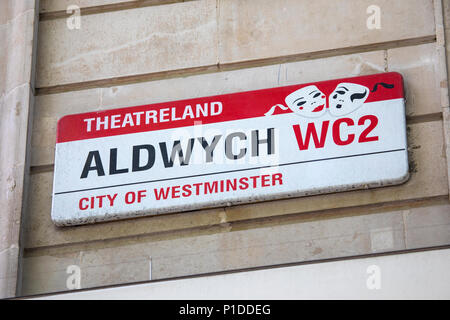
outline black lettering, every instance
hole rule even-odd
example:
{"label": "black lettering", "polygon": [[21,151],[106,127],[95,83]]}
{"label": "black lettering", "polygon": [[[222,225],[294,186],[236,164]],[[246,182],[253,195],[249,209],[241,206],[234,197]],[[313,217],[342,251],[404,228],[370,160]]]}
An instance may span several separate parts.
{"label": "black lettering", "polygon": [[174,163],[174,160],[177,155],[181,166],[185,166],[189,164],[193,149],[195,140],[194,138],[191,138],[188,143],[185,157],[181,146],[181,142],[178,140],[174,141],[173,147],[170,158],[170,160],[168,156],[167,146],[165,142],[159,143],[164,165],[166,168],[173,167]]}
{"label": "black lettering", "polygon": [[259,131],[257,130],[252,131],[252,156],[255,157],[260,155],[259,145],[266,144],[267,144],[267,151],[268,155],[274,154],[275,153],[274,134],[274,128],[269,128],[271,129],[267,129],[267,139],[260,139],[259,136]]}
{"label": "black lettering", "polygon": [[244,133],[240,132],[235,132],[237,133],[232,133],[228,135],[225,141],[225,154],[228,159],[233,160],[238,160],[242,158],[246,155],[247,151],[247,149],[243,147],[237,155],[233,154],[233,140],[234,138],[238,138],[242,141],[247,140],[247,136]]}
{"label": "black lettering", "polygon": [[110,150],[110,160],[109,173],[110,175],[126,173],[130,170],[126,168],[122,169],[117,169],[117,148],[115,148]]}
{"label": "black lettering", "polygon": [[200,138],[198,138],[199,143],[200,142],[206,153],[206,162],[208,163],[213,161],[213,157],[214,149],[216,148],[217,144],[221,138],[223,136],[219,135],[216,135],[213,139],[210,145],[208,143],[204,137]]}
{"label": "black lettering", "polygon": [[[149,169],[152,168],[155,162],[155,149],[153,145],[141,145],[139,146],[133,146],[133,160],[132,171],[135,172],[144,171]],[[144,165],[140,165],[140,162],[141,150],[146,150],[148,155],[148,159],[146,164]]]}
{"label": "black lettering", "polygon": [[[97,171],[97,175],[100,176],[105,176],[105,174],[100,156],[99,151],[90,151],[88,155],[87,159],[85,163],[84,168],[81,175],[81,179],[83,179],[87,178],[89,172],[94,170]],[[95,166],[92,165],[93,160],[95,160]]]}

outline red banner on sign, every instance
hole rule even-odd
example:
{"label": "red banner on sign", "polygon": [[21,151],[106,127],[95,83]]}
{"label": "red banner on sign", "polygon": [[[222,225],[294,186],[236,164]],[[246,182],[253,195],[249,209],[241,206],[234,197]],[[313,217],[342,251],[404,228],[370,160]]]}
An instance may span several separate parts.
{"label": "red banner on sign", "polygon": [[253,91],[176,101],[73,115],[65,116],[58,122],[57,143],[144,132],[191,126],[198,124],[207,124],[244,119],[294,112],[307,118],[314,118],[328,111],[337,116],[347,114],[364,103],[395,99],[404,97],[402,77],[399,73],[386,73],[374,75],[273,88]]}

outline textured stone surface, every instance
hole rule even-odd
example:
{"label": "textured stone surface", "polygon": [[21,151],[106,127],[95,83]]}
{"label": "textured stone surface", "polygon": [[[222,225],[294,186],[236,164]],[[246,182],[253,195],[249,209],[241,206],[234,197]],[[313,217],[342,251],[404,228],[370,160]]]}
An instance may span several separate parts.
{"label": "textured stone surface", "polygon": [[[333,1],[325,0],[310,1],[284,0],[275,1],[267,0],[239,1],[226,0],[220,2],[220,62],[224,63],[252,59],[257,59],[325,50],[425,36],[435,34],[435,29],[432,0],[402,0],[398,1],[380,0],[376,1],[368,0]],[[366,23],[369,16],[366,11],[369,6],[376,4],[381,8],[381,29],[369,30]]]}
{"label": "textured stone surface", "polygon": [[79,92],[71,92],[60,94],[41,96],[36,96],[36,104],[34,118],[31,147],[31,162],[32,166],[54,164],[54,152],[56,140],[56,133],[57,121],[66,114],[73,114],[99,110],[101,109],[101,89],[93,89]]}
{"label": "textured stone surface", "polygon": [[30,83],[31,79],[32,61],[31,56],[33,43],[35,15],[33,6],[30,10],[30,6],[25,4],[31,1],[17,1],[18,6],[11,4],[11,1],[6,1],[5,4],[9,3],[10,7],[6,9],[9,13],[15,15],[9,20],[5,20],[5,24],[0,24],[0,32],[2,44],[0,48],[0,96],[5,95],[15,88],[25,83]]}
{"label": "textured stone surface", "polygon": [[[216,0],[200,0],[161,6],[156,6],[83,16],[81,22],[81,29],[69,30],[64,19],[41,21],[39,27],[39,35],[37,77],[37,87],[42,87],[68,83],[123,76],[217,64],[216,12]],[[177,18],[168,20],[168,16]]]}
{"label": "textured stone surface", "polygon": [[33,42],[35,31],[35,16],[34,1],[27,0],[21,1],[4,0],[0,2],[0,33],[1,39],[0,56],[0,203],[2,207],[0,218],[0,298],[11,297],[16,294],[16,287],[20,252],[19,243],[23,205],[23,200],[26,196],[27,169],[30,163],[26,163],[27,157],[29,115],[32,111],[33,99],[32,88]]}
{"label": "textured stone surface", "polygon": [[11,297],[16,294],[17,271],[19,255],[19,242],[23,213],[22,215],[23,207],[22,202],[26,197],[26,184],[28,172],[27,169],[26,157],[28,141],[27,131],[28,125],[28,115],[33,102],[32,92],[29,84],[23,84],[10,91],[4,96],[0,98],[0,201],[2,208],[0,218],[0,252],[5,251],[0,262],[0,298]]}
{"label": "textured stone surface", "polygon": [[0,201],[4,214],[0,214],[0,251],[18,243],[21,217],[22,213],[22,202],[24,185],[25,165],[25,159],[27,143],[28,109],[31,102],[31,94],[29,84],[25,84],[12,90],[2,98],[1,109],[0,144],[0,179],[1,185]]}
{"label": "textured stone surface", "polygon": [[100,9],[100,12],[105,11],[121,10],[125,8],[156,5],[163,5],[177,2],[196,1],[198,0],[40,0],[40,14],[49,14],[57,12],[66,11],[68,7],[73,5],[77,6],[81,9]]}
{"label": "textured stone surface", "polygon": [[406,242],[407,248],[428,247],[438,246],[450,244],[450,207],[446,205],[424,208],[421,210],[406,210],[403,212],[406,229]]}
{"label": "textured stone surface", "polygon": [[[450,11],[450,0],[442,0],[443,8],[443,14],[444,26],[445,30],[444,31],[444,35],[446,54],[447,80],[447,89],[450,89],[449,85],[448,76],[450,72]],[[450,177],[450,107],[449,103],[442,105],[443,109],[443,117],[445,125],[444,128],[444,132],[446,144],[447,163],[449,175],[449,179]],[[447,102],[448,102],[448,91],[447,92]],[[448,183],[450,184],[450,179]]]}
{"label": "textured stone surface", "polygon": [[440,65],[437,45],[434,43],[411,47],[407,47],[392,49],[387,51],[388,63],[389,70],[399,72],[404,76],[404,83],[406,90],[406,96],[408,104],[407,115],[411,116],[422,115],[430,113],[442,112],[440,96],[440,88],[439,69]]}
{"label": "textured stone surface", "polygon": [[[43,13],[66,10],[70,5],[75,5],[81,8],[91,7],[98,6],[119,4],[132,2],[136,2],[136,0],[40,0],[40,12]],[[154,2],[159,1],[157,0]]]}
{"label": "textured stone surface", "polygon": [[69,6],[75,5],[82,9],[96,7],[106,7],[106,10],[109,11],[122,8],[128,5],[132,6],[153,5],[161,5],[173,3],[177,2],[196,1],[198,0],[40,0],[40,13],[52,13],[58,11],[66,11]]}
{"label": "textured stone surface", "polygon": [[[68,276],[63,271],[79,257],[77,264],[81,269],[81,282],[83,288],[141,281],[152,279],[159,279],[221,271],[350,256],[425,247],[431,243],[423,235],[431,236],[438,231],[444,244],[450,242],[449,233],[444,234],[442,227],[448,228],[450,224],[450,204],[444,203],[423,207],[412,207],[407,210],[397,210],[381,212],[381,209],[340,216],[323,216],[319,219],[305,219],[300,216],[280,224],[273,222],[267,225],[243,230],[231,229],[227,232],[193,236],[167,240],[141,239],[124,243],[110,242],[108,246],[101,242],[86,246],[73,245],[73,247],[36,250],[24,261],[30,277],[41,274],[41,281],[32,278],[26,278],[24,295],[61,290]],[[412,235],[417,231],[425,229],[421,236]],[[411,243],[413,236],[416,241]],[[48,283],[43,280],[48,277]]]}
{"label": "textured stone surface", "polygon": [[346,300],[414,300],[448,299],[450,295],[448,288],[450,277],[447,271],[450,263],[450,249],[439,249],[401,254],[388,254],[380,256],[362,257],[350,260],[328,261],[318,264],[314,263],[277,266],[272,268],[259,270],[247,270],[236,272],[204,275],[200,277],[178,279],[148,283],[144,283],[76,292],[69,292],[41,297],[31,298],[37,300],[96,300],[100,299],[121,300],[125,299],[146,300],[258,300],[301,300],[305,299]]}
{"label": "textured stone surface", "polygon": [[[435,33],[432,0],[378,1],[383,16],[381,29],[369,30],[366,25],[367,18],[366,9],[374,1],[364,0],[339,1],[321,0],[312,2],[293,0],[282,0],[275,2],[266,0],[236,1],[220,1],[218,10],[214,0],[200,0],[161,6],[157,6],[84,16],[80,30],[68,30],[65,18],[40,22],[40,37],[37,86],[42,87],[181,69],[202,66],[215,66],[218,62],[222,64],[343,48],[431,36]],[[178,19],[164,19],[168,15],[176,16]],[[348,16],[349,11],[362,13]],[[317,19],[310,18],[317,15]]]}
{"label": "textured stone surface", "polygon": [[448,107],[444,107],[443,113],[444,133],[445,147],[444,151],[446,154],[448,172],[449,184],[450,186],[450,108]]}
{"label": "textured stone surface", "polygon": [[16,244],[9,248],[0,250],[0,298],[14,297],[16,290],[18,263],[19,249]]}
{"label": "textured stone surface", "polygon": [[[2,25],[12,21],[30,10],[34,11],[35,5],[35,0],[23,0],[19,1],[15,0],[2,0],[0,14],[0,25]],[[4,48],[6,46],[1,46]]]}
{"label": "textured stone surface", "polygon": [[72,288],[67,286],[67,279],[73,274],[69,268],[71,266],[79,266],[82,253],[80,252],[70,252],[72,253],[53,255],[47,255],[23,259],[23,283],[21,292],[21,296],[25,295],[41,293],[46,293],[46,291],[38,291],[37,288],[53,288],[49,291],[66,291]]}
{"label": "textured stone surface", "polygon": [[398,186],[369,190],[291,199],[228,207],[224,209],[205,210],[162,216],[140,218],[131,220],[102,223],[96,225],[64,228],[58,228],[53,225],[50,218],[53,174],[51,172],[32,175],[29,220],[27,227],[27,236],[26,247],[28,248],[104,239],[108,239],[141,234],[151,234],[197,227],[201,228],[222,223],[289,214],[303,212],[309,212],[362,205],[436,197],[448,195],[448,190],[446,168],[446,160],[443,152],[442,122],[438,121],[410,125],[409,144],[411,151],[410,162],[412,171],[410,180],[406,184]]}
{"label": "textured stone surface", "polygon": [[385,59],[385,52],[381,50],[376,51],[338,56],[320,59],[315,59],[297,62],[288,63],[279,65],[279,79],[281,85],[291,85],[295,84],[327,80],[339,78],[343,78],[380,73],[387,71],[387,65]]}
{"label": "textured stone surface", "polygon": [[[450,1],[448,0],[442,0],[443,10],[443,15],[445,30],[447,33],[450,29]],[[448,46],[448,42],[447,40],[447,44]]]}

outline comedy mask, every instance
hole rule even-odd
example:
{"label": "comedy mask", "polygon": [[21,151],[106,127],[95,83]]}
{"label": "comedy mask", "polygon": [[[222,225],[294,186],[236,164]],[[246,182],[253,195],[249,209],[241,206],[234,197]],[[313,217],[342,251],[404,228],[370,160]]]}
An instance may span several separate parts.
{"label": "comedy mask", "polygon": [[312,85],[300,89],[292,93],[286,97],[285,101],[288,107],[296,114],[304,117],[313,118],[319,117],[323,115],[326,111],[325,105],[326,103],[326,97],[316,86]]}

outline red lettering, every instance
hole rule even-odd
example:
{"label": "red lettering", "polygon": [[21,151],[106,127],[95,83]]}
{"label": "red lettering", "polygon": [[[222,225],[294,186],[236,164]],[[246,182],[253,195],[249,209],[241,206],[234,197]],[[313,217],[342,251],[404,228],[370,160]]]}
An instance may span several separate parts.
{"label": "red lettering", "polygon": [[253,188],[257,188],[257,181],[259,177],[260,176],[253,176],[249,178],[252,179],[253,183]]}
{"label": "red lettering", "polygon": [[232,179],[234,180],[227,180],[227,191],[231,190],[236,191],[237,189],[237,179]]}
{"label": "red lettering", "polygon": [[342,123],[346,123],[348,127],[349,126],[353,126],[354,125],[354,121],[352,119],[348,118],[337,119],[333,124],[333,139],[335,143],[336,144],[341,146],[350,144],[354,141],[355,135],[353,134],[349,134],[346,140],[342,140],[341,138],[340,129]]}
{"label": "red lettering", "polygon": [[107,207],[108,203],[105,199],[109,199],[109,205],[112,207],[116,198],[118,194],[117,193],[112,196],[111,195],[107,195],[93,196],[89,198],[83,198],[79,200],[79,209],[83,211],[89,209],[103,208],[104,204]]}
{"label": "red lettering", "polygon": [[270,175],[264,175],[261,177],[262,181],[262,187],[269,187],[270,185]]}
{"label": "red lettering", "polygon": [[90,207],[89,206],[87,203],[84,207],[83,202],[85,201],[89,202],[89,198],[82,198],[81,200],[80,198],[79,205],[79,209],[82,210],[86,210]]}
{"label": "red lettering", "polygon": [[196,187],[196,195],[199,195],[200,193],[200,186],[203,184],[199,183],[194,184],[192,185]]}
{"label": "red lettering", "polygon": [[366,115],[359,119],[358,124],[359,125],[364,125],[367,120],[371,121],[370,122],[369,126],[362,132],[359,138],[359,143],[370,142],[379,140],[379,136],[367,137],[376,126],[377,126],[378,122],[378,118],[374,115]]}
{"label": "red lettering", "polygon": [[239,187],[240,190],[244,190],[248,189],[249,185],[248,182],[248,178],[244,177],[245,178],[240,178],[239,181],[240,186]]}
{"label": "red lettering", "polygon": [[99,199],[99,208],[102,208],[103,206],[103,200],[106,196],[107,195],[103,195],[101,196],[97,196],[97,199]]}
{"label": "red lettering", "polygon": [[206,182],[205,185],[205,192],[206,194],[211,193],[217,193],[218,191],[218,183],[219,182],[215,181],[212,183]]}
{"label": "red lettering", "polygon": [[179,192],[180,194],[180,188],[182,187],[178,186],[174,186],[173,188],[172,186],[172,198],[180,198]]}
{"label": "red lettering", "polygon": [[113,195],[115,196],[111,197],[110,195],[107,195],[108,198],[110,202],[110,205],[111,207],[114,206],[114,202],[118,194],[117,193]]}
{"label": "red lettering", "polygon": [[300,150],[305,150],[309,149],[309,143],[312,135],[312,137],[316,148],[323,148],[325,143],[328,129],[329,125],[329,120],[322,122],[321,136],[319,140],[315,125],[315,123],[308,123],[305,141],[303,141],[300,125],[293,125],[293,128],[298,144]]}
{"label": "red lettering", "polygon": [[275,182],[278,182],[279,185],[283,185],[282,177],[283,177],[281,173],[277,173],[272,176],[272,185],[276,185],[277,183]]}
{"label": "red lettering", "polygon": [[127,192],[125,196],[125,200],[126,204],[131,204],[135,202],[136,200],[136,194],[133,192]]}
{"label": "red lettering", "polygon": [[192,185],[185,185],[182,187],[183,193],[183,197],[188,197],[192,195],[191,186]]}
{"label": "red lettering", "polygon": [[160,188],[158,193],[157,189],[154,189],[155,196],[156,200],[160,200],[162,199],[166,200],[168,198],[170,190],[170,187],[169,187],[165,189],[164,188]]}
{"label": "red lettering", "polygon": [[138,196],[138,203],[141,203],[143,198],[147,197],[146,196],[146,190],[141,190],[137,192]]}

